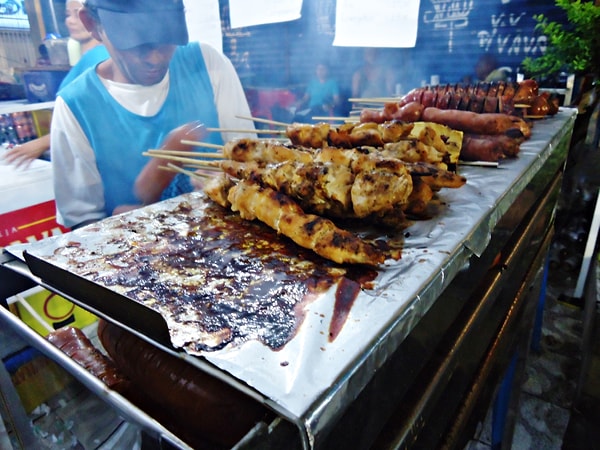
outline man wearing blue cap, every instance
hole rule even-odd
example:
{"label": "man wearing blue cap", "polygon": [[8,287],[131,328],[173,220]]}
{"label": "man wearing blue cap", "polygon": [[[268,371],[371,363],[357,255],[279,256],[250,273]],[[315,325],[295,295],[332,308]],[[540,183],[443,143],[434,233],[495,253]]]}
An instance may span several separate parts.
{"label": "man wearing blue cap", "polygon": [[[248,121],[235,117],[251,115],[240,81],[230,61],[209,45],[189,42],[182,0],[87,0],[80,14],[80,18],[92,35],[106,46],[110,58],[87,71],[59,93],[55,105],[51,128],[55,194],[58,221],[65,226],[74,227],[99,220],[129,207],[156,199],[154,193],[146,195],[135,184],[141,172],[156,161],[150,161],[142,153],[149,149],[161,147],[166,139],[173,141],[172,129],[184,129],[186,140],[203,140],[218,144],[239,137],[232,133],[205,133],[204,127],[232,129],[248,128]],[[182,188],[179,174],[167,189],[169,196],[192,190],[189,182]],[[166,171],[153,170],[161,178],[156,184],[145,182],[149,189],[162,190]]]}

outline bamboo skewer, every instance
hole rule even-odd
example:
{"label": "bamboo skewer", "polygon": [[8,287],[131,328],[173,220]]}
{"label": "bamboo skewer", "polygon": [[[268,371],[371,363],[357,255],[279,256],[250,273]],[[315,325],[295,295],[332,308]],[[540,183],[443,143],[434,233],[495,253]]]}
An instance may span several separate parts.
{"label": "bamboo skewer", "polygon": [[208,143],[199,141],[185,140],[181,140],[180,143],[187,145],[197,146],[209,148],[222,149],[224,145]]}
{"label": "bamboo skewer", "polygon": [[224,157],[223,153],[221,152],[206,153],[196,152],[182,151],[162,149],[149,149],[146,156],[163,155],[180,156],[198,158],[202,158],[223,159]]}
{"label": "bamboo skewer", "polygon": [[289,126],[291,124],[271,120],[258,118],[242,116],[237,116],[236,114],[236,118],[255,121],[256,122],[285,127]]}
{"label": "bamboo skewer", "polygon": [[[163,149],[151,149],[146,152],[152,155],[161,155],[182,156],[187,157],[200,155],[198,153],[189,151],[183,151]],[[202,157],[206,155],[214,155],[218,153],[201,153]],[[222,154],[219,156],[222,157]]]}
{"label": "bamboo skewer", "polygon": [[397,97],[379,97],[377,98],[349,98],[348,101],[352,103],[381,103],[394,102],[399,100],[401,98]]}
{"label": "bamboo skewer", "polygon": [[499,167],[499,163],[498,162],[486,161],[459,161],[458,164],[464,166],[473,166],[492,167]]}
{"label": "bamboo skewer", "polygon": [[342,121],[340,122],[354,121],[354,118],[348,117],[344,117],[324,116],[316,116],[312,117],[313,120],[330,121]]}
{"label": "bamboo skewer", "polygon": [[166,165],[168,166],[161,166],[161,169],[169,171],[181,173],[189,176],[189,177],[201,180],[205,180],[206,178],[210,178],[210,176],[209,175],[198,172],[194,172],[175,165],[170,163]]}
{"label": "bamboo skewer", "polygon": [[[211,162],[197,159],[193,158],[183,157],[173,155],[156,153],[144,152],[143,155],[146,156],[150,156],[156,158],[163,159],[180,162],[189,165],[198,167],[199,166],[209,166]],[[217,163],[216,161],[213,163]]]}
{"label": "bamboo skewer", "polygon": [[235,129],[213,128],[207,128],[206,130],[210,132],[221,132],[242,133],[246,133],[269,134],[284,134],[287,132],[284,130],[278,130],[254,129],[256,130],[248,129]]}

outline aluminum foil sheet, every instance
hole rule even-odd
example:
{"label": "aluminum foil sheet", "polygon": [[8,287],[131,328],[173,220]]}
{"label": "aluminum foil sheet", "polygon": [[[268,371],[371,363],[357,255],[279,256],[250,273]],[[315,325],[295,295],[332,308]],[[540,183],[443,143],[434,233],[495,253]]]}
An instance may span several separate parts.
{"label": "aluminum foil sheet", "polygon": [[[320,433],[339,417],[377,370],[408,334],[473,255],[480,256],[488,244],[495,225],[551,155],[557,145],[571,134],[577,110],[562,108],[556,116],[535,122],[531,138],[522,144],[518,158],[501,162],[498,167],[459,166],[459,172],[467,178],[467,184],[458,189],[444,189],[438,194],[443,205],[438,215],[429,220],[415,223],[406,230],[402,258],[398,261],[389,260],[380,268],[371,288],[360,291],[335,339],[330,339],[331,324],[334,319],[335,285],[306,304],[304,318],[293,338],[276,351],[256,340],[249,340],[242,345],[209,352],[200,352],[199,357],[256,390],[272,408],[300,427],[305,448],[318,446]],[[110,240],[103,233],[110,233],[111,226],[90,231],[85,227],[70,233],[31,244],[12,246],[8,250],[18,256],[24,250],[41,259],[51,258],[56,249],[68,242],[77,241],[92,254],[100,249],[110,252],[102,243]],[[147,214],[175,209],[180,197],[146,207],[128,214]],[[202,193],[193,193],[188,196],[191,203]],[[67,272],[76,269],[67,265],[62,266]],[[192,361],[198,357],[185,356]]]}

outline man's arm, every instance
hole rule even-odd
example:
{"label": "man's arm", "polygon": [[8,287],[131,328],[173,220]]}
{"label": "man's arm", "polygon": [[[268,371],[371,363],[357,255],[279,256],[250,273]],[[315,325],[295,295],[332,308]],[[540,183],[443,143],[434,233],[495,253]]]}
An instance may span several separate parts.
{"label": "man's arm", "polygon": [[102,219],[106,216],[104,209],[104,191],[100,175],[97,169],[95,156],[87,138],[67,105],[59,95],[56,100],[52,116],[51,131],[51,146],[53,173],[54,191],[57,210],[57,221],[64,226],[72,227]]}
{"label": "man's arm", "polygon": [[32,161],[42,156],[50,147],[50,135],[44,135],[40,137],[16,146],[8,150],[4,156],[4,160],[11,164],[13,164],[17,167],[28,167]]}
{"label": "man's arm", "polygon": [[[219,121],[221,128],[232,129],[242,129],[246,130],[255,128],[254,122],[250,120],[240,119],[235,116],[251,117],[251,112],[242,85],[233,65],[225,56],[213,48],[205,44],[201,44],[201,49],[211,81],[215,97],[215,103],[217,108]],[[235,139],[244,138],[256,138],[256,136],[250,133],[222,133],[223,141],[226,142]]]}

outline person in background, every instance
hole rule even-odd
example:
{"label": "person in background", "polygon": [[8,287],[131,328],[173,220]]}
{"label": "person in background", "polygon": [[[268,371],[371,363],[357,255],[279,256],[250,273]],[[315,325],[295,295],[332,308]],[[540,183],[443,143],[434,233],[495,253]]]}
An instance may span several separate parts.
{"label": "person in background", "polygon": [[44,44],[40,44],[38,47],[38,51],[39,55],[36,61],[36,66],[47,66],[51,65],[50,57],[49,54],[48,49]]}
{"label": "person in background", "polygon": [[[83,6],[81,2],[71,0],[66,3],[66,12],[65,23],[69,32],[70,38],[79,44],[81,56],[78,61],[70,70],[60,84],[59,90],[68,84],[87,69],[108,58],[108,53],[106,49],[99,41],[95,40],[79,19],[79,11]],[[50,150],[50,135],[47,134],[22,144],[15,146],[7,151],[3,157],[6,161],[16,166],[25,168],[34,160],[41,157]]]}
{"label": "person in background", "polygon": [[237,116],[250,116],[250,110],[240,81],[231,62],[224,55],[208,45],[189,41],[182,0],[146,0],[142,2],[115,0],[87,0],[80,12],[81,20],[94,37],[106,46],[111,57],[79,77],[58,93],[53,115],[51,139],[57,221],[64,226],[75,228],[136,207],[193,190],[189,177],[160,169],[168,163],[164,160],[148,158],[142,154],[149,149],[162,147],[192,151],[195,147],[181,143],[183,139],[219,144],[242,135],[235,132],[207,132],[206,128],[213,127],[233,130],[254,127],[252,123]]}
{"label": "person in background", "polygon": [[352,97],[357,98],[369,98],[386,97],[394,95],[395,87],[395,78],[393,70],[387,65],[380,61],[378,49],[374,48],[366,48],[364,51],[364,64],[358,70],[354,72],[352,79]]}
{"label": "person in background", "polygon": [[505,67],[500,67],[497,60],[494,55],[485,52],[478,60],[474,69],[474,77],[467,77],[464,81],[468,83],[479,82],[507,81],[509,68]]}
{"label": "person in background", "polygon": [[97,40],[93,36],[84,26],[79,17],[79,12],[83,5],[82,1],[77,0],[75,1],[68,1],[66,5],[66,16],[65,21],[69,34],[70,38],[79,43],[80,51],[80,56],[75,64],[62,81],[59,89],[67,85],[71,82],[87,69],[96,65],[103,60],[108,59],[109,55],[105,47]]}
{"label": "person in background", "polygon": [[340,90],[338,82],[333,78],[329,76],[329,68],[326,62],[320,62],[316,64],[315,75],[309,82],[304,95],[296,104],[296,116],[294,120],[300,122],[305,122],[312,121],[312,116],[334,116],[340,103]]}

